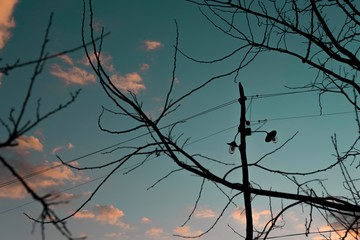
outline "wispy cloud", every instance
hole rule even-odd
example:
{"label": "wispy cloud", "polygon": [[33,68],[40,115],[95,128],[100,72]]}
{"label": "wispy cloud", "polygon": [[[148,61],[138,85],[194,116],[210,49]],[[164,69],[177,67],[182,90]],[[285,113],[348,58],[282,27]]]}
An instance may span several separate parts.
{"label": "wispy cloud", "polygon": [[95,75],[75,65],[74,61],[73,60],[70,56],[66,55],[63,55],[58,58],[62,60],[64,66],[60,66],[62,65],[55,63],[51,65],[51,68],[50,73],[55,76],[63,80],[65,84],[66,85],[70,85],[74,84],[79,85],[85,85],[91,83],[95,83],[96,79]]}
{"label": "wispy cloud", "polygon": [[[354,233],[354,236],[352,231],[346,232],[346,230],[343,230],[343,228],[340,230],[333,229],[333,227],[326,225],[318,228],[317,231],[322,232],[328,232],[320,234],[317,236],[312,237],[311,240],[315,240],[332,239],[343,239],[344,236],[346,236],[345,240],[354,240],[359,239],[354,237],[355,235],[356,237],[356,233]],[[329,238],[324,238],[327,237]]]}
{"label": "wispy cloud", "polygon": [[74,215],[75,218],[82,219],[91,219],[95,218],[95,214],[87,210],[82,210],[78,212]]}
{"label": "wispy cloud", "polygon": [[10,30],[10,29],[15,27],[16,25],[15,21],[13,17],[13,13],[16,5],[18,2],[18,0],[0,0],[0,49],[4,48],[5,44],[9,40],[11,35]]}
{"label": "wispy cloud", "polygon": [[60,59],[65,63],[69,65],[74,65],[74,62],[72,58],[68,55],[60,55],[58,58]]}
{"label": "wispy cloud", "polygon": [[206,208],[202,209],[199,209],[195,211],[194,216],[197,218],[215,218],[217,216],[216,212],[210,209],[205,209]]}
{"label": "wispy cloud", "polygon": [[75,214],[74,218],[85,219],[92,219],[99,222],[121,227],[123,229],[130,229],[130,225],[127,224],[121,221],[120,219],[125,215],[123,211],[113,205],[102,205],[96,204],[91,211],[87,210],[82,210]]}
{"label": "wispy cloud", "polygon": [[181,236],[188,237],[197,236],[203,233],[203,231],[199,230],[194,230],[189,226],[188,225],[181,227],[176,227],[178,228],[174,229],[174,233]]}
{"label": "wispy cloud", "polygon": [[[352,216],[348,215],[345,215],[337,214],[335,218],[335,216],[329,216],[327,220],[329,222],[322,226],[318,227],[315,231],[319,232],[318,236],[313,237],[312,240],[331,239],[341,239],[352,240],[359,239],[358,236],[359,227],[358,226],[358,222],[356,218]],[[349,231],[345,230],[349,227]],[[355,225],[352,225],[354,222],[355,221]],[[322,232],[322,234],[319,233]]]}
{"label": "wispy cloud", "polygon": [[151,222],[151,219],[147,218],[148,217],[144,217],[142,218],[141,219],[141,223],[142,223],[146,224]]}
{"label": "wispy cloud", "polygon": [[51,152],[52,155],[54,155],[58,152],[62,150],[64,148],[62,146],[58,146],[58,147],[53,148]]}
{"label": "wispy cloud", "polygon": [[27,136],[23,135],[25,136],[20,136],[17,141],[18,144],[19,145],[14,148],[17,152],[22,153],[32,149],[33,150],[41,152],[43,151],[43,145],[37,137],[33,136]]}
{"label": "wispy cloud", "polygon": [[147,41],[144,41],[144,45],[145,45],[147,51],[152,51],[160,48],[164,45],[161,42],[149,40],[145,40]]}
{"label": "wispy cloud", "polygon": [[[54,147],[51,152],[52,155],[54,155],[59,152],[63,150],[65,147],[61,146],[56,146],[58,147]],[[66,147],[66,149],[70,150],[74,148],[75,147],[72,143],[68,143]]]}
{"label": "wispy cloud", "polygon": [[125,215],[122,210],[121,210],[117,208],[112,205],[102,205],[96,204],[94,208],[94,212],[96,216],[96,219],[103,222],[106,222],[112,225],[116,224],[119,218],[123,217]]}
{"label": "wispy cloud", "polygon": [[163,235],[164,234],[164,230],[161,228],[152,228],[146,231],[146,235],[153,237],[159,237]]}
{"label": "wispy cloud", "polygon": [[[123,91],[123,92],[130,91],[136,94],[142,90],[146,89],[143,79],[139,72],[135,72],[124,74],[120,74],[115,68],[113,64],[112,57],[103,53],[102,52],[99,59],[103,67],[109,71],[109,75],[112,82],[118,90]],[[82,59],[82,63],[86,66],[90,65],[89,61],[86,57]],[[90,57],[91,61],[94,62],[96,61],[96,58],[94,54],[91,54]],[[144,68],[143,64],[140,67],[140,71],[142,71],[141,69]]]}
{"label": "wispy cloud", "polygon": [[143,80],[139,73],[135,72],[131,73],[129,73],[125,75],[113,74],[110,78],[112,82],[119,90],[124,91],[131,91],[135,93],[137,93],[141,90],[143,90],[145,89],[145,85],[143,84]]}
{"label": "wispy cloud", "polygon": [[[101,52],[99,59],[103,67],[112,73],[116,71],[112,61],[112,56],[102,53]],[[88,58],[86,57],[88,56],[84,56],[81,62],[84,66],[90,66],[90,63]],[[92,63],[94,63],[98,60],[97,59],[94,53],[91,53],[90,55],[90,59]]]}
{"label": "wispy cloud", "polygon": [[51,65],[51,69],[50,73],[57,77],[58,77],[64,81],[66,85],[76,84],[79,85],[85,85],[89,83],[94,83],[96,80],[95,76],[87,71],[75,66],[72,66],[66,69],[63,69],[60,65],[56,64]]}
{"label": "wispy cloud", "polygon": [[[261,227],[269,221],[271,217],[271,213],[270,210],[261,210],[253,209],[252,215],[253,219],[253,223],[255,227]],[[247,223],[246,222],[246,218],[244,209],[238,208],[232,212],[231,217],[235,220],[243,224]]]}
{"label": "wispy cloud", "polygon": [[[20,175],[27,175],[31,173],[38,173],[35,177],[26,179],[27,183],[34,191],[38,191],[41,193],[57,192],[58,188],[68,183],[72,183],[73,184],[89,180],[89,178],[80,173],[73,171],[69,168],[56,162],[49,162],[43,159],[47,153],[44,151],[44,147],[41,141],[36,136],[21,136],[18,140],[18,146],[4,149],[2,149],[1,153],[12,166],[17,170]],[[19,182],[10,184],[2,188],[0,192],[0,198],[19,199],[25,198],[28,194],[24,187]],[[0,182],[5,182],[12,181],[14,178],[7,169],[0,167]],[[36,152],[36,161],[33,156]],[[44,169],[50,169],[45,171]]]}

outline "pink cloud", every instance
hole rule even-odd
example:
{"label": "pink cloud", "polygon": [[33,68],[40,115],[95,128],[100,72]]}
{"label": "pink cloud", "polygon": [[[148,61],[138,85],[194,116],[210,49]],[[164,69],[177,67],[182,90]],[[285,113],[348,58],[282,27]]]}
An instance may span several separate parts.
{"label": "pink cloud", "polygon": [[160,228],[153,228],[149,229],[147,232],[146,230],[146,235],[154,237],[160,237],[164,232],[164,230]]}
{"label": "pink cloud", "polygon": [[118,218],[120,218],[124,216],[124,212],[117,208],[112,205],[102,205],[96,204],[94,208],[94,212],[96,216],[96,219],[100,221],[109,223],[109,224],[113,225],[117,222]]}
{"label": "pink cloud", "polygon": [[74,65],[73,59],[68,55],[61,55],[57,58],[59,58],[65,63],[69,65]]}
{"label": "pink cloud", "polygon": [[95,218],[95,214],[91,212],[90,212],[87,210],[82,210],[78,212],[74,215],[74,218],[83,219],[91,219]]}
{"label": "pink cloud", "polygon": [[152,51],[157,49],[163,46],[161,42],[156,41],[152,41],[149,40],[145,41],[144,42],[145,46],[147,51]]}
{"label": "pink cloud", "polygon": [[96,81],[95,75],[92,74],[88,72],[87,71],[75,66],[71,66],[70,68],[64,69],[59,65],[57,64],[52,64],[50,73],[64,81],[66,85],[76,84],[79,85],[85,85],[89,83],[95,83]]}
{"label": "pink cloud", "polygon": [[32,149],[36,151],[41,152],[43,151],[43,145],[37,137],[31,136],[27,136],[23,135],[25,136],[20,136],[17,141],[18,144],[19,145],[14,148],[15,149],[19,152],[23,152]]}
{"label": "pink cloud", "polygon": [[[58,188],[66,184],[70,183],[74,184],[80,182],[88,181],[90,179],[81,173],[72,171],[71,169],[59,163],[49,162],[43,159],[45,155],[42,143],[34,136],[21,136],[18,142],[19,142],[18,146],[4,149],[2,150],[2,154],[5,158],[17,171],[21,175],[25,176],[31,173],[37,173],[36,176],[25,179],[30,187],[41,194],[57,192]],[[0,198],[19,199],[25,198],[28,194],[24,187],[19,182],[15,181],[16,182],[3,187],[0,192]],[[0,167],[0,182],[4,183],[13,181],[14,177],[12,175],[7,169]],[[33,150],[37,152],[36,159],[33,155]]]}
{"label": "pink cloud", "polygon": [[151,222],[152,221],[148,218],[147,217],[143,217],[141,220],[141,224],[142,223],[146,224]]}
{"label": "pink cloud", "polygon": [[[352,229],[347,232],[345,226],[337,220],[335,219],[331,220],[331,216],[328,220],[330,220],[331,225],[328,225],[330,224],[324,222],[325,225],[320,225],[320,227],[315,227],[317,228],[313,230],[320,233],[316,236],[312,237],[311,240],[335,239],[355,240],[359,239],[358,232],[357,234],[358,230],[359,229],[357,225],[354,225]],[[344,222],[342,223],[346,223],[350,224],[353,220],[356,220],[352,217],[348,217],[350,216],[342,215],[344,216],[339,216],[341,220],[339,220]]]}
{"label": "pink cloud", "polygon": [[[60,166],[52,169],[36,176],[36,177],[27,179],[28,185],[35,191],[40,191],[43,193],[53,193],[55,189],[65,185],[67,181],[73,183],[83,182],[89,180],[89,178],[85,177],[81,174],[76,174],[69,168],[64,166]],[[14,183],[3,188],[0,192],[0,198],[19,199],[25,198],[28,194],[25,188],[19,183]],[[55,163],[49,165],[47,164],[34,166],[23,162],[19,164],[13,164],[14,167],[24,173],[24,175],[35,172],[39,172],[45,169],[48,169],[54,166],[56,166]],[[2,174],[0,170],[2,177],[0,178],[1,182],[6,182],[13,179],[8,173]]]}
{"label": "pink cloud", "polygon": [[121,91],[130,91],[136,94],[137,93],[141,90],[143,90],[145,89],[145,85],[143,84],[143,80],[141,76],[136,72],[132,72],[134,73],[129,73],[124,76],[117,74],[115,74],[111,76],[111,80],[116,87]]}
{"label": "pink cloud", "polygon": [[79,85],[85,85],[90,83],[94,83],[96,82],[96,78],[94,74],[92,74],[85,70],[81,68],[76,66],[73,60],[70,56],[66,55],[61,55],[59,57],[66,66],[65,68],[55,63],[51,65],[51,68],[50,73],[55,76],[61,79],[65,82],[66,85],[70,85],[74,84]]}
{"label": "pink cloud", "polygon": [[[139,73],[137,72],[128,73],[124,75],[117,72],[112,62],[112,57],[103,53],[103,54],[100,55],[100,61],[102,65],[105,69],[109,71],[109,73],[110,79],[117,89],[124,92],[129,91],[130,91],[136,94],[142,90],[145,90],[146,88],[144,84],[143,79]],[[85,66],[89,66],[90,65],[89,61],[87,57],[84,57],[82,61],[81,61]],[[90,56],[91,61],[94,63],[96,62],[96,57],[93,53]],[[146,68],[146,65],[144,68],[144,64],[140,66],[140,70]]]}
{"label": "pink cloud", "polygon": [[52,155],[56,155],[55,154],[63,149],[63,147],[59,146],[54,148],[53,148],[51,152]]}
{"label": "pink cloud", "polygon": [[[253,209],[252,215],[253,219],[253,223],[255,227],[262,227],[269,221],[271,217],[271,213],[270,210],[259,210]],[[238,221],[243,224],[247,223],[246,222],[245,210],[238,208],[236,210],[232,212],[231,216],[234,220]]]}
{"label": "pink cloud", "polygon": [[11,34],[9,30],[15,27],[15,21],[13,17],[13,13],[16,5],[18,2],[18,0],[0,0],[0,49],[4,48],[4,47],[6,43],[10,38]]}
{"label": "pink cloud", "polygon": [[182,227],[176,227],[178,228],[174,229],[174,233],[181,236],[186,236],[190,237],[193,236],[197,236],[203,233],[203,231],[199,230],[194,230],[190,228],[192,227],[188,226],[184,226]]}
{"label": "pink cloud", "polygon": [[213,218],[217,216],[216,212],[212,211],[214,210],[208,209],[200,209],[195,211],[194,216],[197,218]]}
{"label": "pink cloud", "polygon": [[82,210],[79,212],[74,216],[75,218],[92,219],[99,222],[120,227],[127,230],[131,228],[130,227],[129,225],[119,220],[125,215],[123,211],[110,204],[111,205],[102,205],[96,204],[93,209],[92,211],[86,210]]}
{"label": "pink cloud", "polygon": [[[100,61],[103,67],[112,73],[116,71],[114,66],[112,62],[112,56],[102,53],[99,58]],[[84,56],[84,57],[81,61],[81,63],[85,66],[90,66],[90,63],[88,58],[86,57],[88,56]],[[94,63],[98,60],[97,59],[94,53],[91,53],[90,55],[90,59],[92,63]]]}
{"label": "pink cloud", "polygon": [[61,184],[63,181],[68,181],[74,183],[85,181],[90,179],[89,178],[79,174],[75,174],[73,170],[68,167],[64,165],[60,165],[60,163],[56,162],[51,162],[53,163],[49,163],[46,165],[50,168],[54,168],[52,170],[44,172],[42,175],[48,179],[52,179],[57,182]]}
{"label": "pink cloud", "polygon": [[[54,148],[53,148],[51,152],[52,155],[54,155],[58,152],[64,149],[64,147],[62,146],[58,146]],[[70,150],[74,148],[75,147],[72,143],[68,143],[66,147],[69,151]]]}

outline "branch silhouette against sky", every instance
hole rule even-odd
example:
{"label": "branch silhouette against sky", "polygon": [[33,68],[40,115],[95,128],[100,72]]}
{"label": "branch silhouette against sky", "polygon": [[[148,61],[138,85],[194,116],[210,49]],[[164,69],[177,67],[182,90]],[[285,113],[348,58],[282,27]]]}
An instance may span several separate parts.
{"label": "branch silhouette against sky", "polygon": [[[131,1],[103,3],[85,0],[74,3],[28,3],[21,1],[3,1],[5,21],[0,19],[1,82],[0,89],[1,126],[0,133],[1,187],[0,199],[4,208],[0,210],[1,226],[17,223],[22,228],[16,233],[6,230],[0,234],[1,239],[22,238],[33,232],[29,239],[72,239],[76,238],[117,239],[166,239],[181,238],[218,239],[270,239],[284,237],[300,239],[358,239],[359,199],[357,174],[359,163],[357,156],[360,125],[357,99],[360,89],[357,81],[359,24],[360,16],[356,1],[244,1],[190,0],[171,3],[159,0],[152,3]],[[37,27],[45,24],[52,11],[48,26],[44,31],[45,38],[24,38],[32,31],[41,31]],[[30,21],[25,9],[40,13]],[[40,42],[44,42],[36,56],[35,46]]]}

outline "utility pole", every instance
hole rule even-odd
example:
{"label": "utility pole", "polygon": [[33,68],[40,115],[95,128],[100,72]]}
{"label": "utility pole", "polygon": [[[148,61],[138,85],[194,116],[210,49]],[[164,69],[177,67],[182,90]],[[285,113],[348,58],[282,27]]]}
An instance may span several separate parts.
{"label": "utility pole", "polygon": [[246,99],[243,87],[239,81],[239,90],[240,96],[239,100],[241,109],[240,116],[240,124],[238,130],[240,134],[240,143],[239,147],[241,163],[242,167],[242,183],[244,187],[243,193],[245,209],[246,219],[246,240],[253,240],[253,223],[252,212],[251,197],[251,193],[249,190],[250,185],[249,176],[247,157],[246,150],[246,136],[252,133],[247,134],[246,121],[246,103],[245,105]]}

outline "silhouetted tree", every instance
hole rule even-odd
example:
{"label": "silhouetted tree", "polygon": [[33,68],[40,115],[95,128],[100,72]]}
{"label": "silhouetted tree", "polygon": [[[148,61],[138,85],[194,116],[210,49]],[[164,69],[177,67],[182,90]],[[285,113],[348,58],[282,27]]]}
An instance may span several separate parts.
{"label": "silhouetted tree", "polygon": [[[232,144],[234,149],[240,149],[241,162],[235,167],[229,166],[225,172],[220,173],[207,164],[210,159],[214,163],[226,165],[223,161],[191,152],[186,149],[187,140],[174,135],[174,130],[182,121],[165,127],[161,126],[165,119],[177,110],[181,102],[205,88],[211,83],[222,78],[237,74],[263,52],[277,52],[297,58],[305,64],[319,71],[318,77],[312,82],[302,87],[319,89],[320,93],[331,91],[340,93],[354,106],[356,116],[358,108],[357,97],[360,92],[360,87],[357,81],[357,73],[360,68],[360,61],[358,57],[359,44],[360,16],[357,1],[300,1],[290,0],[278,1],[272,0],[234,1],[198,0],[189,1],[199,6],[201,13],[216,27],[226,34],[238,41],[238,48],[231,53],[215,60],[201,61],[186,54],[178,49],[179,33],[177,29],[174,51],[174,61],[172,81],[166,94],[162,111],[156,119],[152,119],[144,112],[142,103],[134,93],[121,91],[112,82],[102,61],[102,41],[96,45],[93,26],[93,8],[89,0],[90,13],[88,19],[90,25],[89,34],[93,43],[92,47],[85,47],[86,54],[94,72],[98,77],[101,85],[109,98],[117,108],[118,112],[104,108],[99,118],[99,128],[111,134],[120,134],[133,137],[134,132],[145,130],[150,137],[146,143],[118,148],[117,154],[123,154],[115,161],[88,167],[67,166],[80,170],[107,168],[111,169],[108,175],[98,186],[90,197],[77,211],[81,209],[110,177],[115,172],[136,156],[143,157],[143,161],[133,169],[140,167],[152,156],[164,155],[178,167],[159,180],[155,185],[177,171],[185,170],[215,184],[222,189],[231,189],[231,195],[226,194],[228,201],[212,226],[206,232],[192,238],[201,237],[215,226],[229,205],[233,203],[238,196],[243,196],[247,223],[245,239],[266,239],[271,231],[277,226],[278,221],[287,210],[299,205],[309,206],[309,220],[305,222],[304,235],[307,235],[312,224],[312,212],[316,209],[321,213],[341,239],[350,235],[354,238],[358,238],[358,221],[360,214],[358,182],[347,170],[349,166],[348,158],[358,156],[357,142],[360,136],[356,138],[353,145],[345,153],[338,151],[336,135],[332,139],[337,154],[335,163],[323,169],[315,169],[310,172],[287,172],[265,167],[261,160],[248,162],[246,152],[246,137],[248,133],[245,116],[245,95],[241,83],[239,85],[241,110],[239,127],[237,136],[241,136],[238,145],[235,140]],[[240,52],[245,52],[237,67],[220,75],[213,76],[178,98],[173,95],[178,56],[179,52],[192,61],[210,63],[222,61],[233,57]],[[255,196],[270,199],[269,207],[271,211],[271,199],[289,200],[278,213],[272,212],[271,218],[261,231],[254,229],[253,225],[251,200]],[[257,168],[283,176],[297,187],[295,192],[276,191],[252,184],[247,173],[252,168]],[[329,193],[325,187],[318,192],[307,184],[313,181],[322,184],[315,174],[326,172],[339,166],[348,195],[339,196]],[[128,128],[119,130],[107,129],[101,121],[104,112],[124,117],[126,121],[132,120],[133,126]],[[242,182],[231,180],[228,175],[236,171],[242,171]],[[83,43],[86,43],[86,26],[87,17],[84,4],[83,27]],[[297,175],[308,176],[309,180],[304,183],[297,180]],[[272,152],[276,152],[284,146],[291,138]],[[340,225],[346,229],[342,232],[336,231]],[[336,19],[328,17],[336,11]],[[360,130],[359,120],[357,116],[357,124]],[[201,186],[199,199],[203,190]]]}
{"label": "silhouetted tree", "polygon": [[[41,233],[42,239],[45,239],[45,226],[44,221],[51,220],[51,224],[67,239],[74,239],[65,222],[61,221],[53,207],[55,205],[66,203],[51,194],[42,194],[33,189],[24,175],[14,164],[11,159],[7,159],[5,152],[3,150],[16,147],[20,138],[36,128],[41,123],[66,108],[76,100],[80,92],[80,89],[70,94],[70,99],[54,108],[44,112],[41,108],[41,97],[34,94],[35,90],[35,84],[43,71],[47,60],[68,53],[84,48],[81,46],[55,54],[49,55],[46,50],[49,40],[49,35],[52,22],[53,14],[51,14],[48,25],[45,31],[44,37],[39,54],[34,60],[25,62],[18,60],[14,64],[7,63],[0,67],[0,74],[11,76],[12,71],[17,71],[26,66],[33,65],[33,71],[29,78],[28,85],[26,89],[24,97],[22,99],[22,104],[17,108],[14,106],[10,111],[7,117],[5,112],[1,112],[0,124],[4,133],[0,138],[0,167],[8,170],[13,176],[26,190],[33,200],[41,205],[42,209],[37,219],[27,216],[41,225]],[[32,103],[36,103],[35,107]]]}
{"label": "silhouetted tree", "polygon": [[[356,118],[357,132],[359,132],[360,127],[358,115],[359,105],[357,99],[360,92],[360,86],[357,79],[360,68],[359,50],[360,30],[360,11],[358,2],[350,0],[318,1],[314,0],[304,1],[287,0],[281,1],[265,0],[247,1],[187,0],[197,5],[208,21],[225,34],[237,41],[239,47],[221,59],[233,58],[238,52],[245,51],[245,56],[239,66],[239,70],[246,66],[258,55],[264,53],[282,54],[287,55],[318,71],[316,78],[311,82],[298,88],[319,89],[319,104],[321,110],[321,95],[328,92],[338,93],[345,97],[349,103],[353,105]],[[360,201],[357,181],[357,177],[350,174],[348,170],[350,163],[354,163],[359,152],[357,147],[360,135],[355,138],[351,147],[344,151],[339,151],[336,135],[333,135],[332,140],[336,153],[337,163],[344,181],[344,187],[350,195],[341,197],[341,201],[353,204],[357,206]],[[359,213],[355,211],[351,217],[338,212],[327,209],[322,213],[329,225],[335,230],[339,229],[339,225],[347,230],[337,236],[342,239],[349,235],[358,240],[358,225]],[[311,189],[307,189],[310,197],[316,195]],[[304,184],[294,181],[299,188],[304,188]],[[324,187],[323,191],[331,197]],[[349,161],[350,157],[354,161]]]}

